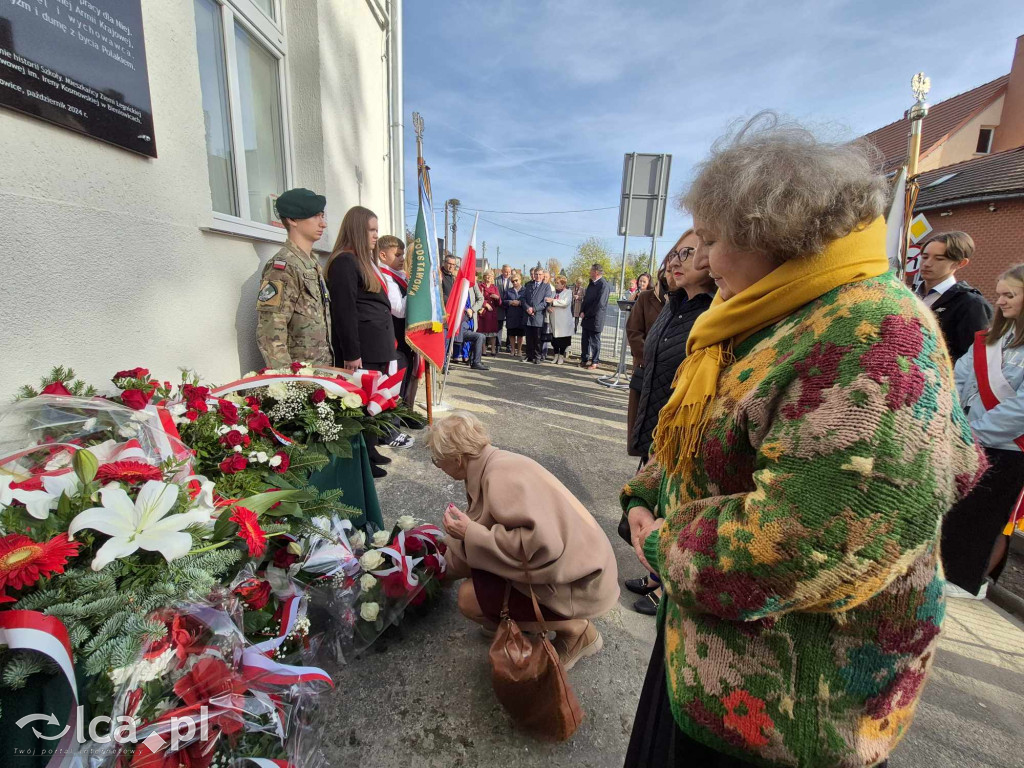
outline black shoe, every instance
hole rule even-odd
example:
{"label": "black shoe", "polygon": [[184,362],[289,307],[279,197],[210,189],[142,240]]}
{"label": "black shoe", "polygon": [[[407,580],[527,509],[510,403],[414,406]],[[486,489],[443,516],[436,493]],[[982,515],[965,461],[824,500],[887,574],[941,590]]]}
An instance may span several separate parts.
{"label": "black shoe", "polygon": [[478,370],[487,371],[491,369],[481,363],[471,365],[472,370]]}
{"label": "black shoe", "polygon": [[367,451],[371,464],[383,465],[391,463],[392,459],[379,453],[379,452],[375,446],[368,446]]}
{"label": "black shoe", "polygon": [[387,476],[388,472],[381,467],[375,464],[371,464],[371,474],[374,479],[379,479]]}
{"label": "black shoe", "polygon": [[536,358],[529,362],[531,362],[534,364],[538,364],[540,363],[540,359],[536,359]]}
{"label": "black shoe", "polygon": [[659,603],[659,598],[651,593],[634,601],[633,609],[640,614],[652,616],[657,615]]}
{"label": "black shoe", "polygon": [[652,582],[649,576],[645,576],[637,579],[629,579],[624,582],[625,587],[630,591],[640,595],[646,595],[656,590],[660,585]]}

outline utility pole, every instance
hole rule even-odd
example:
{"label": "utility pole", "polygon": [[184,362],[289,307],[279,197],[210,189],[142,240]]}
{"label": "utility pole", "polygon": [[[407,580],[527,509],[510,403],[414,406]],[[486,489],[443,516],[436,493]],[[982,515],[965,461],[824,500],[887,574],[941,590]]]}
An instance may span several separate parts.
{"label": "utility pole", "polygon": [[460,200],[456,199],[450,199],[451,211],[451,247],[453,255],[459,258],[457,248],[457,222],[458,210],[461,204]]}
{"label": "utility pole", "polygon": [[482,241],[481,256],[481,261],[484,266],[485,271],[487,267],[486,252],[487,246],[486,241]]}
{"label": "utility pole", "polygon": [[497,268],[501,269],[500,252],[500,245],[496,247],[496,262]]}
{"label": "utility pole", "polygon": [[444,254],[442,254],[442,262],[450,251],[449,244],[449,206],[452,200],[446,200],[444,206],[444,215],[445,219],[444,230]]}

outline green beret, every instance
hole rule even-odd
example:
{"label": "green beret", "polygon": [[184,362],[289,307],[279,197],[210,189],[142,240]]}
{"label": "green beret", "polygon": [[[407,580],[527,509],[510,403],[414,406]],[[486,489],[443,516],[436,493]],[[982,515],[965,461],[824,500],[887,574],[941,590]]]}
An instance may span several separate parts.
{"label": "green beret", "polygon": [[286,191],[277,198],[275,206],[280,218],[287,218],[297,220],[309,218],[324,212],[326,205],[326,198],[308,189],[302,188],[294,188]]}

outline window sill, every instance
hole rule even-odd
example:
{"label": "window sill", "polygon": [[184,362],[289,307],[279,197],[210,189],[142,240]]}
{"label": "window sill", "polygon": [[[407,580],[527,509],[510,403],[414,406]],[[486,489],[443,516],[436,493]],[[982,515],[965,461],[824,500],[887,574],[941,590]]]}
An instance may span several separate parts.
{"label": "window sill", "polygon": [[287,234],[285,228],[268,225],[259,222],[247,221],[230,215],[214,212],[211,223],[207,226],[200,227],[201,230],[249,239],[283,244],[287,239]]}

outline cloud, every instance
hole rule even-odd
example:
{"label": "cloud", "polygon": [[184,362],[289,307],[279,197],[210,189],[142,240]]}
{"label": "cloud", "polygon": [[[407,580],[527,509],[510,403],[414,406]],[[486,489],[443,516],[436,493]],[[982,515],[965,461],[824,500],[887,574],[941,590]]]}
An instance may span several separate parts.
{"label": "cloud", "polygon": [[[422,112],[427,126],[425,141],[439,215],[444,198],[459,197],[466,208],[535,211],[617,206],[623,154],[630,151],[673,153],[672,192],[682,188],[715,139],[735,120],[769,107],[822,127],[830,134],[851,138],[899,118],[911,102],[909,78],[922,68],[933,78],[935,100],[961,92],[1007,72],[1024,9],[1017,0],[991,0],[984,14],[964,14],[957,0],[892,4],[881,0],[791,0],[769,3],[752,0],[728,0],[718,3],[653,0],[640,4],[617,0],[489,0],[406,4],[406,110]],[[617,210],[550,216],[483,215],[491,221],[571,246],[591,234],[616,242]],[[566,258],[572,250],[481,223],[480,238],[502,246],[502,256]],[[666,230],[666,242],[689,223],[684,215],[670,208]],[[410,127],[407,173],[415,174],[415,144]],[[957,19],[938,30],[932,19]]]}

